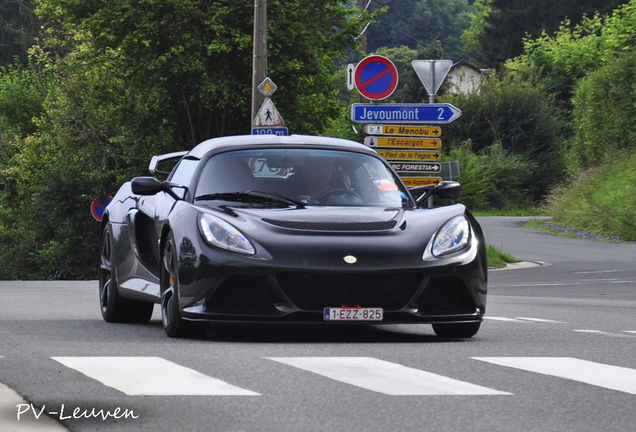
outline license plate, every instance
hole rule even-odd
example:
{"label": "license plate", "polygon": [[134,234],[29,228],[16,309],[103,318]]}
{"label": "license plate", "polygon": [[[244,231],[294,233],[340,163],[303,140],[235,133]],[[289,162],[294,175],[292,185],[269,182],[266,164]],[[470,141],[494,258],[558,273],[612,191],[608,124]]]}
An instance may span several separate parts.
{"label": "license plate", "polygon": [[325,321],[383,321],[383,308],[325,308],[323,315]]}

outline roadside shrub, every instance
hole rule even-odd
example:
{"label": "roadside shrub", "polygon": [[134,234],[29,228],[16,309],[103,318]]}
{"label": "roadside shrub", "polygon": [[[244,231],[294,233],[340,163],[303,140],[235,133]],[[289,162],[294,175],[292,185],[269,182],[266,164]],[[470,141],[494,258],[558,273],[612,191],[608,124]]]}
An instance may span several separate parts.
{"label": "roadside shrub", "polygon": [[[481,87],[481,92],[465,95],[446,95],[442,101],[451,103],[463,111],[462,117],[443,128],[442,139],[447,153],[448,149],[470,140],[474,153],[485,152],[497,142],[502,150],[492,150],[494,155],[498,155],[503,150],[509,154],[519,156],[518,161],[524,161],[527,165],[523,174],[529,180],[521,192],[530,194],[525,198],[529,200],[541,200],[547,192],[551,184],[563,174],[565,167],[563,153],[562,126],[561,113],[556,109],[539,89],[525,82],[509,78],[502,80],[492,78]],[[513,178],[510,185],[514,185],[518,182]]]}
{"label": "roadside shrub", "polygon": [[571,142],[569,158],[572,169],[586,168],[604,162],[625,150],[631,151],[636,148],[636,132],[634,128],[636,117],[636,52],[632,51],[622,56],[617,60],[591,73],[584,79],[580,81],[573,99],[574,111],[574,136]]}
{"label": "roadside shrub", "polygon": [[500,141],[495,142],[492,146],[488,147],[477,153],[472,150],[472,142],[468,140],[450,151],[448,159],[458,161],[460,166],[460,175],[457,180],[462,184],[462,196],[460,201],[473,209],[505,209],[530,205],[527,198],[534,194],[533,173],[537,168],[535,162],[531,161],[525,156],[512,153],[504,149]]}
{"label": "roadside shrub", "polygon": [[626,240],[636,241],[636,169],[636,151],[619,159],[610,160],[600,167],[588,169],[568,182],[555,187],[547,201],[547,207],[555,222],[582,230],[602,234],[618,236]]}

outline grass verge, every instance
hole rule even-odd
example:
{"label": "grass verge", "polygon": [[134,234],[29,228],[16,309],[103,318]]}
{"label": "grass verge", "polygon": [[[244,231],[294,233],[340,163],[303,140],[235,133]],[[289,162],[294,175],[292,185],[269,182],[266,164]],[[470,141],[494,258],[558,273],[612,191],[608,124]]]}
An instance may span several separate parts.
{"label": "grass verge", "polygon": [[501,268],[506,266],[507,264],[512,263],[519,262],[519,260],[512,256],[497,249],[491,245],[487,245],[487,250],[488,268]]}

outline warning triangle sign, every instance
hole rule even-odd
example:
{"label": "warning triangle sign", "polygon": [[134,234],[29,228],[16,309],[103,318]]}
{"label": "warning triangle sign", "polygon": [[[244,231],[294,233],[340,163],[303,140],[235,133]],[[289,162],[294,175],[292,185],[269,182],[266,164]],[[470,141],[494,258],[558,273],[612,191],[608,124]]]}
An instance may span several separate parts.
{"label": "warning triangle sign", "polygon": [[270,98],[265,98],[263,103],[252,123],[252,127],[280,127],[286,125]]}

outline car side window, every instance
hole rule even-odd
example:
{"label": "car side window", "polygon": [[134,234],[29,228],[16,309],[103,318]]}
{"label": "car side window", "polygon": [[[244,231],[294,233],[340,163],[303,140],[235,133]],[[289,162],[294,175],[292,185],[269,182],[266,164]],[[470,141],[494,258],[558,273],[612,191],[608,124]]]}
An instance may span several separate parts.
{"label": "car side window", "polygon": [[[188,187],[191,184],[198,161],[194,159],[183,159],[178,162],[168,179],[169,182],[182,186]],[[181,198],[185,198],[186,189],[182,187],[174,188],[173,189]]]}
{"label": "car side window", "polygon": [[182,159],[175,167],[169,179],[170,182],[181,185],[186,186],[190,185],[197,165],[199,160],[189,159]]}

